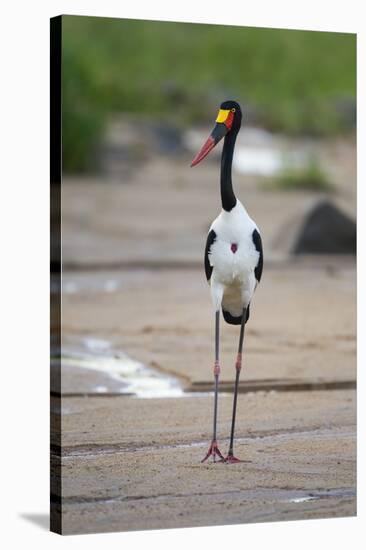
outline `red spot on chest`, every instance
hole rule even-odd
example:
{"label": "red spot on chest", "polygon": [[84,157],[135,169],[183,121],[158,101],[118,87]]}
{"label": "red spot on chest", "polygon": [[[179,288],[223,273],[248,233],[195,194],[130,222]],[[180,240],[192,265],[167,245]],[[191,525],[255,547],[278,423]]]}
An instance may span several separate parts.
{"label": "red spot on chest", "polygon": [[238,246],[236,243],[232,243],[231,246],[231,251],[235,254],[237,250]]}

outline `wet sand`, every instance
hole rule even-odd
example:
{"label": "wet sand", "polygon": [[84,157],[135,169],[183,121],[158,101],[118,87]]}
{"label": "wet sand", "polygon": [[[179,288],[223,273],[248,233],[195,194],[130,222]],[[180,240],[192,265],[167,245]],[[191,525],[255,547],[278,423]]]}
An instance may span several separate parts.
{"label": "wet sand", "polygon": [[[252,394],[239,397],[237,441],[235,452],[244,462],[235,465],[199,463],[207,449],[211,433],[212,398],[202,397],[173,400],[140,399],[123,397],[63,398],[63,411],[63,533],[68,534],[86,532],[145,529],[328,517],[350,516],[356,514],[355,476],[354,391]],[[220,399],[219,442],[223,453],[227,450],[232,401],[232,396],[222,395]]]}

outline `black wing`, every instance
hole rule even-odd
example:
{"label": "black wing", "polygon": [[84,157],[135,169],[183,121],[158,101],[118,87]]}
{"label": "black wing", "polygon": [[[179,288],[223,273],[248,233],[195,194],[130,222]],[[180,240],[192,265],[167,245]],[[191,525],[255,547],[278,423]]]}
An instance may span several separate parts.
{"label": "black wing", "polygon": [[216,238],[216,234],[214,230],[210,230],[208,234],[206,244],[204,256],[204,263],[207,281],[209,281],[211,277],[213,268],[210,264],[209,259],[209,254],[211,246],[214,242]]}
{"label": "black wing", "polygon": [[259,258],[258,263],[255,269],[255,276],[257,281],[259,282],[261,278],[263,269],[263,253],[262,242],[260,234],[257,229],[255,229],[252,235],[252,239],[256,249],[259,253]]}

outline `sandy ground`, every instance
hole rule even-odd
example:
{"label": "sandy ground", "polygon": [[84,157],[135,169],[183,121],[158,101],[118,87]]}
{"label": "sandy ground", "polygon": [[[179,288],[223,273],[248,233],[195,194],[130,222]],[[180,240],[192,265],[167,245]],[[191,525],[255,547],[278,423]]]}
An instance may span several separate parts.
{"label": "sandy ground", "polygon": [[[64,286],[79,290],[63,296],[63,340],[65,345],[86,337],[97,337],[112,342],[114,348],[123,350],[132,357],[150,366],[179,375],[186,386],[212,380],[214,318],[207,284],[202,270],[186,269],[183,273],[179,270],[140,270],[121,273],[69,274],[64,275]],[[258,289],[252,304],[251,319],[246,328],[243,381],[268,380],[312,380],[316,382],[327,380],[355,380],[355,271],[352,262],[336,258],[320,267],[318,259],[297,266],[286,265],[266,270],[264,282]],[[222,381],[233,381],[238,334],[238,328],[221,322],[221,341]],[[107,281],[115,285],[113,292],[103,290]],[[94,292],[90,289],[94,279]]]}
{"label": "sandy ground", "polygon": [[[187,181],[186,165],[159,161],[142,168],[123,185],[113,180],[96,186],[96,181],[65,181],[63,187],[63,278],[62,321],[63,355],[76,350],[85,354],[87,341],[108,343],[107,353],[121,352],[153,369],[156,376],[173,376],[185,393],[182,397],[145,399],[121,394],[127,381],[107,373],[65,362],[62,375],[62,403],[56,386],[52,386],[52,441],[55,458],[61,449],[57,431],[62,423],[62,483],[54,460],[52,490],[54,502],[61,500],[63,514],[62,529],[64,534],[348,516],[356,514],[356,307],[355,260],[351,257],[309,257],[293,260],[281,244],[280,233],[320,196],[310,193],[283,193],[262,190],[252,180],[238,178],[237,191],[255,217],[264,234],[265,262],[263,280],[255,296],[245,338],[245,352],[238,404],[236,453],[244,462],[234,465],[200,463],[207,449],[212,427],[213,312],[201,263],[206,231],[219,206],[217,189],[212,190],[212,179],[217,179],[216,164],[208,164],[195,181]],[[227,452],[238,328],[222,324],[221,357],[222,369],[218,435],[222,451]],[[350,214],[355,210],[354,187],[340,186],[335,198]]]}
{"label": "sandy ground", "polygon": [[[241,393],[238,400],[237,453],[245,462],[233,466],[200,464],[211,436],[213,393],[180,398],[148,399],[114,395],[122,386],[104,373],[70,366],[64,368],[62,386],[62,459],[63,533],[71,533],[142,529],[354,515],[356,511],[356,475],[355,390],[346,388],[355,387],[355,272],[351,262],[327,260],[322,268],[308,260],[303,265],[278,267],[266,270],[266,283],[258,290],[251,320],[246,334],[244,366],[241,379]],[[208,292],[201,270],[187,269],[183,274],[177,270],[128,271],[122,274],[107,272],[65,274],[64,283],[74,290],[63,295],[63,350],[83,348],[83,342],[95,337],[164,374],[175,374],[188,393],[195,386],[202,391],[212,392],[213,325]],[[219,436],[223,453],[227,450],[231,411],[235,351],[239,329],[222,324],[222,391],[219,403]],[[338,382],[340,390],[321,391],[323,381]],[[310,381],[316,391],[301,391],[304,381]],[[60,412],[60,401],[54,397],[54,415]],[[297,391],[273,391],[285,389],[290,380]],[[268,391],[255,391],[259,382],[264,383]],[[96,393],[95,387],[104,386],[105,395]],[[136,310],[136,299],[144,308]]]}
{"label": "sandy ground", "polygon": [[[356,475],[355,466],[354,391],[315,392],[252,394],[240,396],[239,405],[236,453],[244,462],[235,465],[215,464],[199,464],[206,451],[211,432],[212,399],[208,397],[169,399],[141,399],[122,397],[64,398],[62,403],[63,419],[63,456],[62,460],[63,530],[65,534],[119,530],[132,530],[263,521],[347,516],[356,514],[355,487]],[[223,452],[227,451],[227,440],[232,404],[232,397],[224,394],[220,399],[219,441]]]}

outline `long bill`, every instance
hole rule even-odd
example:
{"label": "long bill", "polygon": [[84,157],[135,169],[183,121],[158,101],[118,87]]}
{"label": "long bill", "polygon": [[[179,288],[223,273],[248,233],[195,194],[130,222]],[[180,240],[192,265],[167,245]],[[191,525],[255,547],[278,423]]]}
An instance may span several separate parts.
{"label": "long bill", "polygon": [[218,122],[215,126],[210,135],[204,144],[191,163],[191,167],[195,166],[205,158],[209,153],[226,134],[230,129],[223,123]]}

